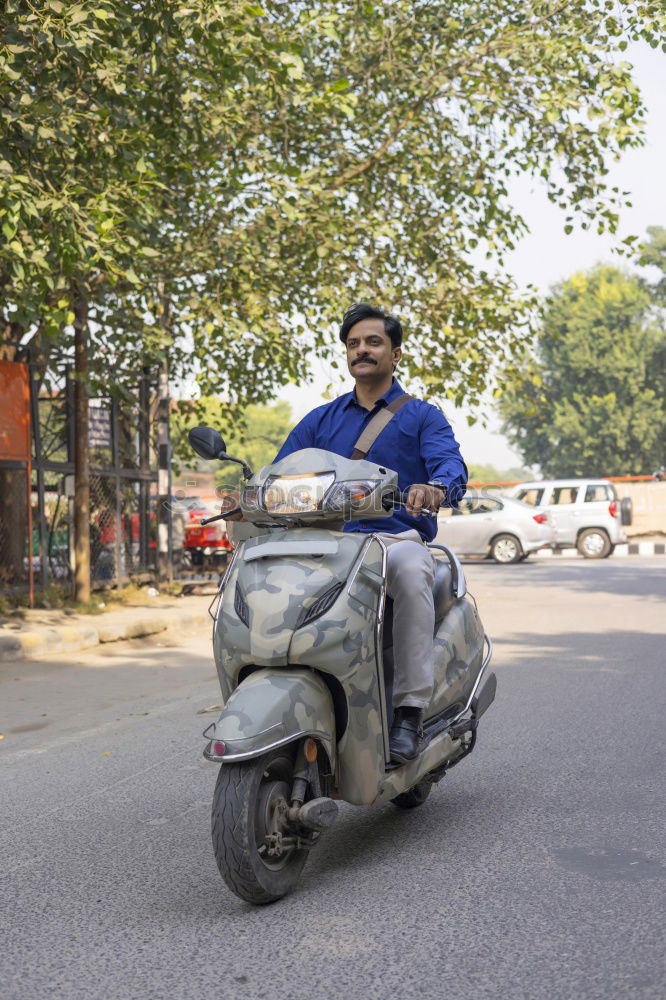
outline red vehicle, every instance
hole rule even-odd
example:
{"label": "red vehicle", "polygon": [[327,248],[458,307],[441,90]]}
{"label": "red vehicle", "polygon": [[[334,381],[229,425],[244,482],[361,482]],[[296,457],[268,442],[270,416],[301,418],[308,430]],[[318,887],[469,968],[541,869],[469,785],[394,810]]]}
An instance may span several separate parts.
{"label": "red vehicle", "polygon": [[183,548],[186,556],[192,565],[198,568],[218,570],[224,565],[229,553],[233,548],[228,538],[223,522],[219,521],[209,525],[202,526],[201,521],[208,517],[214,516],[214,512],[207,507],[200,498],[194,497],[181,501],[187,508],[185,513],[184,538]]}

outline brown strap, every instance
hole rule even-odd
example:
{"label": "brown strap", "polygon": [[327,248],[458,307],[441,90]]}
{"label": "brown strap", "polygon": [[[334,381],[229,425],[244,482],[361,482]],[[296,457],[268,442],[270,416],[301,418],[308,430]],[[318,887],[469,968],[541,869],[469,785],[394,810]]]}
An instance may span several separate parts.
{"label": "brown strap", "polygon": [[381,433],[399,410],[414,397],[405,392],[379,411],[370,421],[364,429],[355,444],[354,449],[350,457],[353,460],[363,459],[367,454]]}

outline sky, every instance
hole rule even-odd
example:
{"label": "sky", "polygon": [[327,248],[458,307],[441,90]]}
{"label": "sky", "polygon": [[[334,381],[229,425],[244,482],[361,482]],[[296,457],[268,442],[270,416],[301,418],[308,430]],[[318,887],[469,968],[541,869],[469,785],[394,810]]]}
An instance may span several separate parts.
{"label": "sky", "polygon": [[[551,286],[580,269],[588,269],[601,261],[621,261],[612,252],[613,246],[630,233],[643,236],[649,225],[666,225],[666,188],[664,165],[666,161],[666,55],[642,43],[631,46],[623,55],[634,67],[634,77],[641,90],[647,110],[644,146],[625,153],[619,162],[611,166],[606,183],[632,192],[631,204],[622,213],[619,232],[615,237],[577,230],[566,236],[563,230],[565,213],[551,204],[537,182],[525,177],[513,185],[515,206],[527,222],[530,232],[507,259],[507,267],[521,286],[531,283],[545,294]],[[487,426],[467,426],[468,412],[448,405],[443,409],[452,424],[467,464],[490,464],[501,470],[521,465],[520,457],[500,433],[498,419],[491,417]],[[324,401],[322,394],[332,379],[332,372],[315,359],[313,367],[314,382],[308,386],[286,386],[277,397],[290,402],[295,417],[299,419],[310,409]],[[352,384],[349,378],[338,391],[348,391]]]}

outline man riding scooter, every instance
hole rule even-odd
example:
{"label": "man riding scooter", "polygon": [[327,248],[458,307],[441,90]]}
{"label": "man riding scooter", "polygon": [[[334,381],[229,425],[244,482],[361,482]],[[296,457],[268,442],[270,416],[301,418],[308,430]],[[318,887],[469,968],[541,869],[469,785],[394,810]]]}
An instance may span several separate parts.
{"label": "man riding scooter", "polygon": [[[294,428],[277,455],[276,462],[301,449],[316,448],[389,467],[398,473],[399,488],[408,493],[405,508],[396,510],[382,522],[382,537],[387,547],[387,592],[394,602],[393,632],[395,672],[393,694],[394,713],[389,742],[391,760],[403,764],[418,757],[423,739],[422,716],[431,699],[434,678],[433,641],[435,614],[432,589],[435,559],[426,545],[436,534],[435,512],[443,502],[455,507],[466,491],[467,470],[449,423],[437,407],[405,393],[393,374],[401,357],[402,327],[398,318],[368,304],[356,304],[345,313],[340,330],[340,340],[345,344],[349,371],[355,382],[354,390],[310,411]],[[376,520],[346,522],[344,531],[377,532]]]}

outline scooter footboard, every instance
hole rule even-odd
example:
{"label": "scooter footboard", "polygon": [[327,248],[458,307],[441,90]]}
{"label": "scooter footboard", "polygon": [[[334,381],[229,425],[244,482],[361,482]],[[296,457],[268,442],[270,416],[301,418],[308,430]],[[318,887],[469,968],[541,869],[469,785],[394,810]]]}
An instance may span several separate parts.
{"label": "scooter footboard", "polygon": [[205,734],[210,741],[203,753],[208,759],[221,762],[241,760],[259,756],[271,749],[307,735],[319,740],[328,754],[331,768],[335,769],[335,716],[331,695],[326,685],[316,673],[304,668],[270,668],[254,671],[234,690],[217,721]]}

